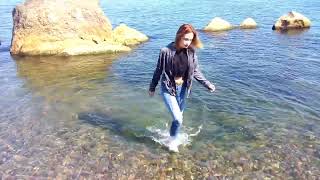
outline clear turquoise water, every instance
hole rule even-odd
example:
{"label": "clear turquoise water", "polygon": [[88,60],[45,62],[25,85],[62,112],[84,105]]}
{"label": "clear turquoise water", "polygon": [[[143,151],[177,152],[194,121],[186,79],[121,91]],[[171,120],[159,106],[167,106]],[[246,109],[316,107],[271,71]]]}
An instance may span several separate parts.
{"label": "clear turquoise water", "polygon": [[[149,41],[136,47],[132,52],[123,54],[73,57],[68,58],[46,57],[11,57],[9,51],[12,23],[11,12],[14,5],[22,1],[0,1],[0,38],[2,42],[0,49],[0,176],[7,177],[12,176],[26,178],[32,176],[41,177],[76,178],[80,177],[95,178],[125,179],[130,176],[145,179],[166,177],[171,178],[198,179],[218,177],[237,178],[260,178],[264,177],[277,178],[315,179],[320,173],[320,77],[318,72],[320,65],[318,49],[320,44],[320,15],[316,1],[297,1],[283,2],[247,0],[243,1],[199,1],[199,3],[179,1],[102,1],[101,5],[114,27],[123,22],[151,37]],[[199,135],[192,139],[192,144],[181,148],[180,154],[171,154],[164,148],[148,138],[142,137],[147,133],[146,128],[151,126],[164,129],[170,118],[160,97],[148,98],[147,92],[160,48],[172,41],[179,24],[190,23],[200,30],[214,17],[219,16],[234,24],[238,24],[247,17],[253,17],[260,27],[254,30],[234,30],[222,33],[211,33],[199,32],[205,48],[198,51],[201,67],[206,77],[216,85],[217,89],[214,94],[210,94],[199,84],[195,82],[191,97],[188,101],[184,119],[185,128],[193,128],[205,123]],[[291,10],[296,10],[312,20],[312,28],[305,31],[290,34],[280,34],[271,30],[272,25],[278,17]]]}

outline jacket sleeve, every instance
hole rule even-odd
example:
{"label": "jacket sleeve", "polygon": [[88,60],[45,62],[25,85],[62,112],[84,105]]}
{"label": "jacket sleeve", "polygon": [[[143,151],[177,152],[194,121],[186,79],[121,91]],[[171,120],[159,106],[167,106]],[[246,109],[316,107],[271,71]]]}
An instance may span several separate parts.
{"label": "jacket sleeve", "polygon": [[209,89],[213,86],[211,82],[206,79],[202,73],[199,67],[197,55],[195,53],[194,56],[194,78],[199,82],[205,87],[208,89]]}
{"label": "jacket sleeve", "polygon": [[156,69],[154,71],[152,80],[149,87],[149,91],[150,91],[154,92],[159,80],[160,80],[161,75],[163,70],[164,52],[165,51],[161,50],[160,51],[157,64]]}

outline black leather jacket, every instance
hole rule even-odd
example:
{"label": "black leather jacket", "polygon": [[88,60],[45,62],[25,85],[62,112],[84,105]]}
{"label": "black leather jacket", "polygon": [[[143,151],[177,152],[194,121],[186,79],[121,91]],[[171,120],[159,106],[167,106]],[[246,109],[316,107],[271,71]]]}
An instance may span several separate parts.
{"label": "black leather jacket", "polygon": [[[176,95],[175,84],[174,78],[172,74],[172,61],[176,52],[176,48],[173,42],[168,45],[160,50],[159,56],[156,69],[155,69],[152,80],[149,87],[149,91],[150,91],[154,92],[159,80],[160,80],[160,76],[162,75],[161,81],[165,86],[169,93],[174,96]],[[187,50],[188,63],[188,67],[187,86],[187,97],[189,97],[192,85],[192,81],[193,77],[205,87],[209,89],[210,90],[211,89],[213,85],[206,79],[199,68],[197,56],[194,48],[190,47]]]}

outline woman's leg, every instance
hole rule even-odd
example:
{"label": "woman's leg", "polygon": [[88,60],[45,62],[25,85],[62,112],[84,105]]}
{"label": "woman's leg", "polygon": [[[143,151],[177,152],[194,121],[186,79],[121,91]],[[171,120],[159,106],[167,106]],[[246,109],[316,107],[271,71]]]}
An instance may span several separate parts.
{"label": "woman's leg", "polygon": [[186,84],[182,85],[184,86],[178,86],[177,89],[177,98],[176,96],[180,109],[180,110],[182,114],[185,108],[185,97],[186,91],[187,87],[186,89]]}
{"label": "woman's leg", "polygon": [[177,135],[183,120],[182,117],[182,112],[179,105],[178,101],[176,97],[171,95],[167,92],[165,88],[162,88],[162,89],[161,93],[164,101],[173,119],[170,130],[170,136],[175,136]]}

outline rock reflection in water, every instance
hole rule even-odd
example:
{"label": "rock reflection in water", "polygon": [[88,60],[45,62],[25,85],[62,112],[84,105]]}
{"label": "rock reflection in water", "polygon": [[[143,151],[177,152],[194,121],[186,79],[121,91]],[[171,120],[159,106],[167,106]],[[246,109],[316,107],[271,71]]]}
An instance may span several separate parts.
{"label": "rock reflection in water", "polygon": [[[121,55],[113,55],[80,56],[69,57],[49,56],[27,57],[14,57],[17,65],[17,74],[25,81],[24,86],[31,91],[34,101],[33,103],[43,103],[42,110],[39,110],[45,113],[49,113],[52,109],[52,118],[58,114],[62,116],[65,114],[61,112],[75,112],[83,110],[87,110],[96,104],[96,99],[113,88],[111,83],[104,83],[108,77],[110,68],[114,60]],[[61,119],[65,117],[60,117]]]}
{"label": "rock reflection in water", "polygon": [[66,95],[74,94],[84,89],[98,89],[96,81],[103,80],[108,76],[108,71],[113,61],[118,56],[114,55],[98,55],[96,56],[86,56],[64,57],[51,56],[31,57],[15,57],[18,76],[23,77],[26,81],[26,86],[46,97],[50,99],[56,97],[71,98]]}

